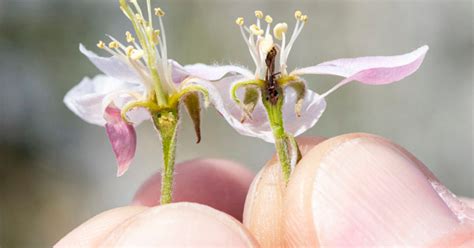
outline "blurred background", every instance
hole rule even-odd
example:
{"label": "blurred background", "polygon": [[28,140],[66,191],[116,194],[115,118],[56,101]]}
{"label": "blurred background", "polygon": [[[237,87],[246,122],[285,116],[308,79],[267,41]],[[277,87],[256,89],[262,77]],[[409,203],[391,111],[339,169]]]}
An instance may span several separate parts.
{"label": "blurred background", "polygon": [[[379,87],[350,84],[329,97],[327,110],[318,124],[304,135],[332,136],[352,132],[368,132],[387,137],[406,148],[421,160],[456,194],[474,197],[473,167],[473,1],[275,1],[170,0],[152,2],[166,10],[165,22],[170,56],[183,64],[196,63],[238,63],[254,67],[234,20],[240,15],[253,20],[253,10],[260,9],[272,15],[276,22],[286,21],[293,26],[293,12],[300,8],[310,18],[290,56],[289,67],[311,65],[324,61],[344,57],[402,54],[425,44],[430,45],[430,50],[420,70],[412,76],[396,84]],[[116,164],[103,128],[88,124],[77,117],[65,107],[62,101],[64,94],[85,76],[92,76],[100,72],[77,50],[80,42],[91,48],[107,33],[120,38],[131,26],[118,8],[118,1],[70,0],[0,0],[0,247],[48,247],[80,223],[104,210],[128,204],[141,183],[161,167],[160,143],[150,122],[138,127],[137,156],[129,171],[122,178],[115,178]],[[241,162],[256,172],[272,155],[274,146],[259,140],[238,135],[211,107],[203,115],[203,141],[196,145],[192,126],[188,119],[184,119],[179,135],[177,162],[199,157],[225,158]],[[307,77],[313,90],[323,92],[337,82],[338,78],[326,76]]]}

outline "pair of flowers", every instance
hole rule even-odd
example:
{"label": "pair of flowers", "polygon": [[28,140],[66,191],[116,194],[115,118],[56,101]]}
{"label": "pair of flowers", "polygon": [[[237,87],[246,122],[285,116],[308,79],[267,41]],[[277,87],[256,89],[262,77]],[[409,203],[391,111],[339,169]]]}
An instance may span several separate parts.
{"label": "pair of flowers", "polygon": [[[256,137],[275,144],[285,177],[288,178],[299,157],[299,149],[294,137],[314,126],[326,108],[325,97],[347,83],[354,81],[365,84],[378,85],[391,83],[402,79],[416,71],[422,62],[429,47],[423,46],[407,54],[383,57],[368,57],[334,60],[287,72],[287,59],[308,18],[299,11],[295,12],[296,23],[291,35],[288,34],[288,24],[279,22],[272,29],[273,19],[269,15],[265,16],[261,11],[255,11],[256,23],[247,27],[240,16],[236,21],[256,67],[253,72],[245,68],[233,65],[222,66],[199,64],[183,66],[174,60],[168,59],[166,38],[162,20],[165,13],[159,8],[152,9],[150,0],[146,0],[147,9],[143,11],[136,0],[120,0],[120,8],[133,25],[135,36],[130,32],[124,33],[127,43],[123,44],[111,36],[108,45],[101,40],[96,46],[112,55],[108,57],[100,57],[80,44],[80,51],[105,74],[83,80],[66,94],[64,101],[70,110],[87,122],[105,127],[118,163],[118,176],[122,175],[128,168],[135,154],[136,144],[135,126],[146,120],[152,120],[162,140],[164,164],[163,173],[162,203],[170,202],[176,142],[176,132],[180,117],[180,105],[184,106],[193,121],[199,142],[200,138],[200,119],[201,101],[206,108],[210,103],[219,111],[229,124],[241,134]],[[307,74],[324,74],[342,77],[342,81],[323,94],[319,94],[307,88],[306,82],[301,76]],[[154,28],[154,15],[158,17],[159,30]]]}

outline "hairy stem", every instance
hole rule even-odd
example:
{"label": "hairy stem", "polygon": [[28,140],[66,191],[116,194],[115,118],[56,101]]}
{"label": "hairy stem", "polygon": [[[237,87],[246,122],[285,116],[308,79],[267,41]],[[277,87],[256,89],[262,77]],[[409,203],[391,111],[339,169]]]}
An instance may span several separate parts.
{"label": "hairy stem", "polygon": [[164,162],[162,174],[161,197],[160,201],[161,205],[171,203],[172,199],[173,185],[174,170],[176,147],[176,143],[178,120],[178,110],[165,110],[153,115],[153,120],[156,127],[161,137],[162,144],[163,158]]}
{"label": "hairy stem", "polygon": [[288,136],[284,128],[283,116],[282,111],[283,102],[282,97],[274,104],[267,100],[263,96],[262,100],[267,112],[268,117],[275,141],[275,145],[277,153],[280,163],[285,182],[287,183],[289,179],[291,172],[291,158],[290,149],[287,142]]}

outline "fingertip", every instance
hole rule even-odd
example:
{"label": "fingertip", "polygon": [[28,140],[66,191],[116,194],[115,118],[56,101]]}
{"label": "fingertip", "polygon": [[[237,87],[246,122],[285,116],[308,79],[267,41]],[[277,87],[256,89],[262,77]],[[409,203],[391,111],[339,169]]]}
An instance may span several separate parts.
{"label": "fingertip", "polygon": [[[282,220],[283,198],[286,188],[276,154],[259,172],[252,182],[246,199],[244,213],[244,224],[252,233],[263,247],[280,247],[283,245]],[[309,151],[313,147],[326,139],[319,137],[299,137],[297,139],[300,150],[303,155]]]}
{"label": "fingertip", "polygon": [[100,245],[104,247],[125,247],[129,246],[140,247],[258,247],[258,244],[252,236],[239,221],[224,213],[204,205],[193,203],[180,202],[151,208],[135,216],[115,229],[108,236]]}
{"label": "fingertip", "polygon": [[460,224],[455,212],[448,206],[448,202],[454,202],[455,199],[442,198],[441,193],[449,191],[441,186],[436,191],[434,185],[441,185],[428,169],[405,150],[383,138],[367,134],[349,134],[332,138],[320,144],[307,153],[292,174],[286,193],[283,213],[286,217],[284,224],[284,235],[287,246],[345,246],[349,245],[370,246],[393,245],[426,245],[431,241],[441,237]]}
{"label": "fingertip", "polygon": [[96,247],[115,227],[133,216],[145,211],[148,207],[138,206],[128,206],[113,209],[100,213],[74,229],[65,236],[54,245],[55,248],[68,247]]}

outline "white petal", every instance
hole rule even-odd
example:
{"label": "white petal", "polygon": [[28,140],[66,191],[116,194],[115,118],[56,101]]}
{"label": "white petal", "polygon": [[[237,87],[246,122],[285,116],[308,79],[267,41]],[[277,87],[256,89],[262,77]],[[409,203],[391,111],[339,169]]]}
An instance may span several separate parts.
{"label": "white petal", "polygon": [[[274,139],[265,109],[260,100],[252,114],[252,119],[241,123],[242,111],[240,107],[231,99],[230,90],[233,84],[241,81],[250,80],[251,78],[240,76],[234,76],[232,77],[227,77],[218,82],[212,83],[202,80],[197,80],[193,83],[199,84],[208,89],[212,104],[213,104],[231,126],[239,133],[243,135],[260,138],[270,143],[274,143]],[[305,101],[302,108],[302,117],[296,117],[294,110],[294,102],[296,98],[296,93],[292,90],[287,90],[283,111],[283,115],[286,131],[296,136],[310,128],[316,123],[323,112],[326,106],[325,100],[315,93],[309,90],[306,94]],[[243,90],[237,93],[242,100]]]}
{"label": "white petal", "polygon": [[101,57],[91,51],[86,49],[81,43],[79,48],[82,53],[100,70],[107,75],[126,82],[137,83],[141,82],[142,80],[138,74],[129,63],[120,58],[116,56],[106,57]]}
{"label": "white petal", "polygon": [[[104,75],[98,75],[92,79],[86,77],[77,85],[70,90],[64,97],[64,102],[69,109],[85,121],[97,125],[104,126],[106,122],[104,118],[105,108],[113,101],[118,108],[122,108],[127,103],[132,100],[137,100],[129,94],[131,93],[141,95],[142,95],[144,91],[143,86],[135,84],[127,83],[121,81]],[[128,115],[132,122],[138,125],[140,122],[149,118],[148,112],[142,109],[130,111]]]}
{"label": "white petal", "polygon": [[367,84],[386,84],[398,81],[414,73],[420,66],[428,50],[428,46],[423,46],[409,53],[395,56],[381,56],[339,59],[322,63],[314,66],[298,69],[290,73],[295,75],[310,74],[324,74],[341,76],[347,78],[344,81],[348,82],[354,80]]}
{"label": "white petal", "polygon": [[184,67],[177,62],[173,60],[169,59],[168,61],[171,66],[172,72],[172,77],[173,83],[178,84],[180,84],[185,78],[189,76],[189,72],[186,71],[185,67]]}
{"label": "white petal", "polygon": [[249,77],[250,78],[254,76],[252,72],[247,69],[243,67],[231,65],[219,66],[216,65],[212,66],[204,64],[194,64],[192,65],[187,65],[184,67],[189,74],[195,77],[201,78],[207,80],[213,81],[218,80],[222,78],[228,74],[238,75],[239,74],[245,77]]}
{"label": "white petal", "polygon": [[301,116],[297,117],[294,107],[295,102],[297,98],[296,92],[290,88],[285,89],[285,100],[283,108],[283,117],[286,131],[289,133],[294,135],[295,137],[303,133],[315,125],[323,113],[326,107],[325,99],[320,97],[316,92],[310,90],[306,90],[304,103],[301,112]]}

